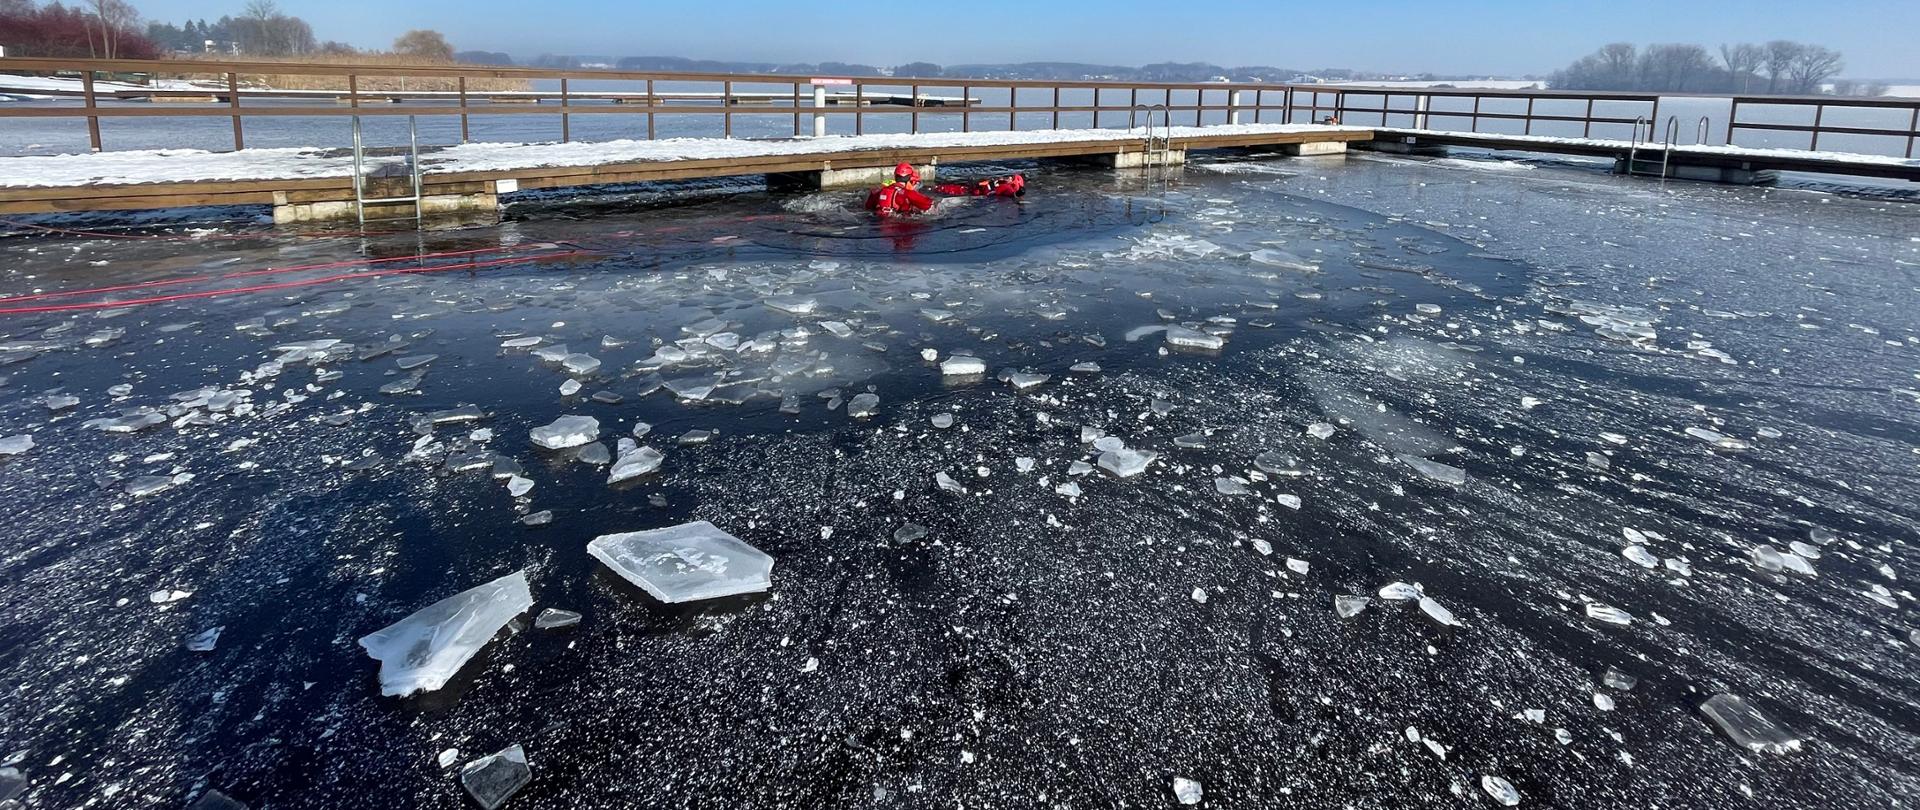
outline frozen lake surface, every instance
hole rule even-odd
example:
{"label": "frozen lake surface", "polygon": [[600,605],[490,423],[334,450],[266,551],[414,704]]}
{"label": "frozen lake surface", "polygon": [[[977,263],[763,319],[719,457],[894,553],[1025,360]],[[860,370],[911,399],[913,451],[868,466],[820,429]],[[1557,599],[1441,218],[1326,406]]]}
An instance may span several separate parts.
{"label": "frozen lake surface", "polygon": [[[721,184],[666,205],[654,189],[562,206],[522,201],[502,225],[425,234],[299,235],[232,220],[119,230],[99,220],[47,220],[116,237],[17,231],[0,242],[0,309],[91,307],[0,314],[0,488],[11,528],[0,542],[2,791],[24,778],[24,807],[180,807],[211,789],[257,807],[465,807],[461,771],[512,794],[506,807],[1217,807],[1910,806],[1920,802],[1920,639],[1912,581],[1920,567],[1920,210],[1882,195],[1652,183],[1554,162],[1358,157],[1330,160],[1212,159],[1165,179],[1037,166],[1026,200],[946,200],[924,221],[875,225],[850,191],[790,197]],[[702,521],[773,558],[767,591],[665,605],[586,553],[593,538]],[[439,689],[390,698],[359,640],[433,604],[499,618],[485,587],[520,572],[532,601]],[[985,374],[942,373],[954,357],[979,359]]]}

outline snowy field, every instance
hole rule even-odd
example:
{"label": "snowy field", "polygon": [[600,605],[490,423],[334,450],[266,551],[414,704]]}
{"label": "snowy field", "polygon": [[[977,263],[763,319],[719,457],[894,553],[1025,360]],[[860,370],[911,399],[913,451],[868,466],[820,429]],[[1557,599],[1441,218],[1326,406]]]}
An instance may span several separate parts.
{"label": "snowy field", "polygon": [[[505,807],[1894,807],[1920,804],[1914,479],[1920,459],[1920,220],[1909,203],[1798,190],[1663,184],[1549,163],[1356,156],[1341,160],[1215,159],[1168,178],[1036,167],[1026,200],[946,200],[926,220],[874,225],[849,193],[784,196],[720,184],[668,206],[657,188],[552,208],[525,194],[504,225],[428,234],[298,235],[204,217],[124,231],[108,220],[42,219],[102,236],[19,229],[0,243],[0,487],[12,526],[0,548],[5,624],[0,791],[29,808],[178,808],[213,790],[257,808],[467,807],[462,781],[516,789]],[[698,521],[649,558],[643,532]],[[403,660],[437,626],[431,659]],[[726,597],[667,603],[700,587]]]}

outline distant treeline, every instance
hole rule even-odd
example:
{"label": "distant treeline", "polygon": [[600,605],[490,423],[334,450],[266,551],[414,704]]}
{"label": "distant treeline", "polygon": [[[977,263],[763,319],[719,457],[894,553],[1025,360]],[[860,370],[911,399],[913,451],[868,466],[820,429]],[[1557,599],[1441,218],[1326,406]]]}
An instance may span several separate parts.
{"label": "distant treeline", "polygon": [[1551,75],[1550,86],[1557,90],[1601,90],[1654,92],[1822,94],[1830,91],[1839,95],[1879,96],[1886,93],[1887,85],[1834,79],[1845,67],[1842,53],[1824,47],[1783,40],[1759,44],[1720,45],[1717,55],[1696,44],[1654,44],[1642,50],[1629,43],[1611,43]]}
{"label": "distant treeline", "polygon": [[[916,62],[890,67],[838,62],[800,63],[706,60],[660,56],[615,57],[544,54],[525,63],[532,67],[566,69],[608,68],[631,71],[745,73],[869,77],[934,78],[953,77],[995,79],[1152,81],[1163,82],[1202,82],[1216,80],[1275,82],[1321,79],[1340,80],[1363,77],[1343,68],[1309,71],[1267,66],[1223,66],[1207,63],[1159,63],[1140,66],[1127,66],[1064,62],[1030,62],[999,64],[965,64],[944,66],[927,62]],[[505,54],[486,54],[494,58],[504,58]]]}

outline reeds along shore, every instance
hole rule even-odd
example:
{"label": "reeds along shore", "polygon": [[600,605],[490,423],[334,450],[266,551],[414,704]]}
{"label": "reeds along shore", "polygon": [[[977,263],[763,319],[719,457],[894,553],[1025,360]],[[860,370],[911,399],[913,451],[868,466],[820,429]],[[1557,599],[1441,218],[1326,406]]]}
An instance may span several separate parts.
{"label": "reeds along shore", "polygon": [[[246,61],[281,62],[302,65],[388,65],[396,67],[460,67],[462,63],[424,59],[407,55],[383,53],[358,53],[335,55],[309,55],[297,57],[275,57],[245,56]],[[283,74],[240,74],[238,79],[243,86],[296,90],[348,90],[348,77],[344,75],[287,73]],[[457,79],[450,77],[360,75],[356,76],[358,89],[366,92],[419,91],[453,91],[459,89]],[[530,83],[523,79],[469,77],[466,84],[468,91],[503,91],[532,89]],[[195,73],[188,66],[196,57],[184,57],[181,72],[165,74],[164,78],[223,83],[225,74]]]}

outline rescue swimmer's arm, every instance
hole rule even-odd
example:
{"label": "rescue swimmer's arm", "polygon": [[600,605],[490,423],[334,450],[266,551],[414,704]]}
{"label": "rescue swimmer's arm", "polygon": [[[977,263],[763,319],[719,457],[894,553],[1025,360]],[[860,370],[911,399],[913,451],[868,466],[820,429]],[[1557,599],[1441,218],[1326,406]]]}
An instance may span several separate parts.
{"label": "rescue swimmer's arm", "polygon": [[933,200],[929,197],[912,188],[903,188],[899,191],[903,194],[902,199],[915,210],[922,212],[930,210],[933,205]]}

